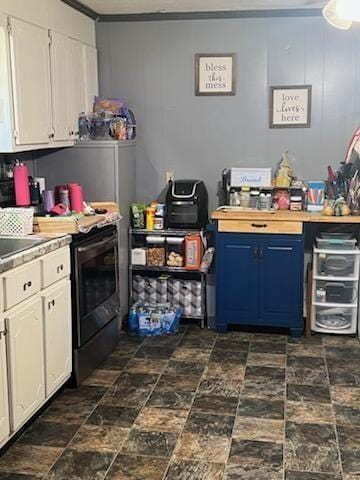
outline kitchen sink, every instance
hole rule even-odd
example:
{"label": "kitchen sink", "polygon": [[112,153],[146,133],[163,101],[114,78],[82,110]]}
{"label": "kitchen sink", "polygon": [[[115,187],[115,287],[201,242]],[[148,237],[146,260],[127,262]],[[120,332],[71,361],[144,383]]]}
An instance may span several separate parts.
{"label": "kitchen sink", "polygon": [[8,237],[0,237],[0,258],[2,259],[21,252],[28,249],[45,242],[46,240],[39,238],[30,238]]}

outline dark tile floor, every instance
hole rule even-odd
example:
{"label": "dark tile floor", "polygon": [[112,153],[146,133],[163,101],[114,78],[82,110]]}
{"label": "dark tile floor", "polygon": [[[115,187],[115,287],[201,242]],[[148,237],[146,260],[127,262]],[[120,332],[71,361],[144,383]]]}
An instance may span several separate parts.
{"label": "dark tile floor", "polygon": [[211,331],[189,327],[178,336],[140,339],[123,335],[117,349],[83,386],[75,390],[65,390],[0,459],[0,480],[11,480],[145,480],[360,480],[360,344],[356,339],[317,336],[296,342],[284,336],[276,335],[230,333],[221,336]]}

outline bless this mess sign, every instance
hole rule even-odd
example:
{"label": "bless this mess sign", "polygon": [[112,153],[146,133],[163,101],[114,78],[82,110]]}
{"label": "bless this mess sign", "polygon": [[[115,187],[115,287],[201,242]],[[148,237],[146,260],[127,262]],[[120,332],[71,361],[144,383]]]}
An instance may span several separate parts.
{"label": "bless this mess sign", "polygon": [[195,54],[195,95],[235,95],[235,54]]}

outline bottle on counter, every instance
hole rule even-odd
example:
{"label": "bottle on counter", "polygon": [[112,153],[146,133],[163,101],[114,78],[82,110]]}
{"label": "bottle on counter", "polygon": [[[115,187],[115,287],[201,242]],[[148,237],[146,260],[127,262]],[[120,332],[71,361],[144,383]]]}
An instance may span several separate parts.
{"label": "bottle on counter", "polygon": [[156,207],[154,217],[154,229],[157,230],[163,230],[165,227],[164,223],[165,215],[165,204],[157,204]]}
{"label": "bottle on counter", "polygon": [[249,208],[250,200],[250,188],[248,187],[243,187],[241,188],[240,197],[240,206],[244,208]]}
{"label": "bottle on counter", "polygon": [[13,168],[13,172],[15,191],[15,196],[16,206],[26,207],[30,205],[30,200],[29,177],[28,166],[22,163],[17,159]]}
{"label": "bottle on counter", "polygon": [[146,229],[149,230],[154,230],[155,218],[155,210],[156,210],[154,206],[148,206],[146,210]]}

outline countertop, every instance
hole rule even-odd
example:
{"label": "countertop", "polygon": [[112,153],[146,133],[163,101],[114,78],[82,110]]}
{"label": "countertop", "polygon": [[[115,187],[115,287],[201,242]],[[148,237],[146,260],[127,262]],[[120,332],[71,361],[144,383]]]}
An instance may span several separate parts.
{"label": "countertop", "polygon": [[65,246],[70,244],[72,240],[71,235],[36,235],[36,237],[40,237],[46,239],[45,242],[20,252],[2,259],[0,259],[0,273],[3,273],[14,268],[22,265],[35,259],[45,255]]}
{"label": "countertop", "polygon": [[360,224],[360,216],[344,216],[340,217],[332,216],[324,216],[320,213],[300,211],[302,212],[295,212],[287,210],[270,212],[254,211],[215,210],[211,215],[212,220],[250,220],[273,221],[289,222],[316,223],[329,223]]}

